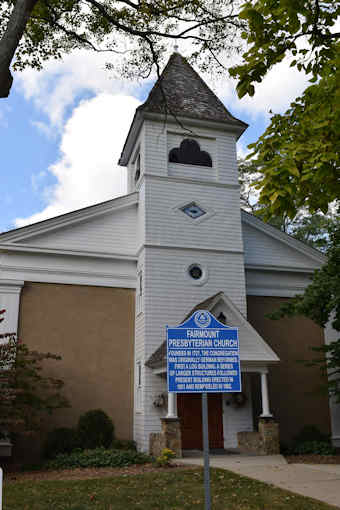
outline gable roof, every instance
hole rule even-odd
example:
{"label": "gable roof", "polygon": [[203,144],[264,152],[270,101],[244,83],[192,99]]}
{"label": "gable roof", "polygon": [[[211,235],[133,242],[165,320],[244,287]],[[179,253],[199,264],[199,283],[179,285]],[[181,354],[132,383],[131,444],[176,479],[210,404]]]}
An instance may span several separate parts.
{"label": "gable roof", "polygon": [[[138,192],[127,195],[87,207],[68,213],[0,234],[0,250],[32,251],[46,253],[86,254],[86,252],[110,256],[114,253],[124,258],[135,257],[135,243],[131,241],[135,239],[136,220],[132,208],[138,204]],[[102,241],[98,242],[98,230],[101,239],[105,237],[105,229],[110,232],[110,245],[104,246]],[[112,249],[115,242],[119,247],[119,253]],[[123,244],[125,251],[120,253]],[[92,250],[90,241],[93,236]],[[114,240],[119,237],[119,242]],[[100,251],[96,246],[100,245]]]}
{"label": "gable roof", "polygon": [[[282,243],[286,250],[290,250],[291,255],[295,252],[298,256],[296,262],[303,269],[314,268],[318,267],[326,262],[326,256],[318,250],[297,239],[260,219],[254,215],[242,209],[241,210],[241,222],[251,227],[257,231],[263,234],[262,239],[271,238],[272,242],[274,241]],[[243,236],[245,247],[245,264],[247,265],[251,263],[247,256],[246,235],[245,229],[243,227]],[[251,248],[250,258],[256,257],[256,250],[253,245]],[[284,257],[285,252],[278,252],[279,259]],[[285,260],[280,260],[280,266],[284,261]],[[308,261],[306,266],[306,256]],[[289,266],[291,263],[285,264]],[[262,243],[265,249],[264,243]]]}
{"label": "gable roof", "polygon": [[175,51],[171,56],[162,73],[150,92],[146,102],[137,108],[119,160],[120,165],[126,166],[131,153],[131,148],[141,126],[144,117],[148,115],[169,115],[178,120],[184,118],[217,123],[231,127],[236,130],[239,137],[249,125],[234,117],[183,56]]}
{"label": "gable roof", "polygon": [[[228,325],[237,327],[239,332],[240,356],[241,362],[270,363],[278,362],[279,358],[270,347],[250,324],[230,299],[223,292],[219,292],[196,305],[185,318],[183,322],[189,318],[194,312],[201,309],[210,311],[213,315],[217,315],[218,312],[223,311],[227,317],[227,321]],[[166,358],[167,354],[166,341],[164,341],[159,348],[157,348],[144,365],[154,369],[166,367]]]}

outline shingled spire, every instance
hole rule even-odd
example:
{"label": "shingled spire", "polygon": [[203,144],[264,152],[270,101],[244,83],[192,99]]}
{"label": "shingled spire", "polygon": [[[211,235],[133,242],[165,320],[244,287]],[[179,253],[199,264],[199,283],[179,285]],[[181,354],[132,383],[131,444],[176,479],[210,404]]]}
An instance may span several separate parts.
{"label": "shingled spire", "polygon": [[150,92],[145,103],[138,107],[132,123],[119,160],[120,165],[126,166],[128,162],[135,139],[139,132],[144,118],[156,115],[167,115],[169,119],[175,119],[185,125],[185,119],[192,119],[196,122],[215,122],[232,131],[239,137],[248,126],[245,122],[235,118],[191,66],[184,57],[175,51],[171,56],[161,75]]}
{"label": "shingled spire", "polygon": [[178,117],[187,117],[196,119],[232,123],[244,128],[248,125],[233,117],[223,104],[191,66],[183,56],[176,52],[171,55],[171,56],[160,77],[152,89],[145,103],[139,107],[140,111],[161,114],[167,113]]}

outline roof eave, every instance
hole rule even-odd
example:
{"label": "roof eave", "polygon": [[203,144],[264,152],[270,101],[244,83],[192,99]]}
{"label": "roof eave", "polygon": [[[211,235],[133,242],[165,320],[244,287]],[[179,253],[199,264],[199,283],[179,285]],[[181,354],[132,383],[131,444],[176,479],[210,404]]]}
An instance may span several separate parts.
{"label": "roof eave", "polygon": [[127,166],[136,140],[139,135],[143,122],[143,116],[141,110],[137,108],[132,122],[127,136],[122,150],[121,155],[117,163],[121,166]]}

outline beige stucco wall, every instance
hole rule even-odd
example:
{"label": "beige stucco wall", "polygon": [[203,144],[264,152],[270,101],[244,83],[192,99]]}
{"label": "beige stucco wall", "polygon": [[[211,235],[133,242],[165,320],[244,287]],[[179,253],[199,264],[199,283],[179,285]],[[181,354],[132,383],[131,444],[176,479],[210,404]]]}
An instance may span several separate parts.
{"label": "beige stucco wall", "polygon": [[[269,369],[269,393],[271,409],[280,426],[280,439],[284,443],[289,445],[304,425],[316,425],[324,434],[330,434],[330,427],[329,404],[327,394],[318,392],[318,388],[326,381],[320,377],[320,371],[317,367],[309,368],[297,360],[309,360],[319,355],[311,351],[310,347],[318,347],[324,344],[323,330],[310,320],[303,317],[287,318],[275,321],[269,319],[264,316],[277,309],[287,299],[271,297],[248,296],[247,300],[249,321],[279,356],[281,362]],[[255,401],[255,411],[258,416],[260,410]],[[255,387],[259,382],[259,378],[255,383]],[[260,390],[258,386],[258,395]]]}
{"label": "beige stucco wall", "polygon": [[22,291],[19,321],[19,337],[32,349],[62,355],[62,361],[47,361],[46,372],[64,380],[65,384],[64,392],[73,406],[69,409],[59,410],[53,417],[48,419],[48,426],[76,426],[79,415],[90,409],[101,408],[110,415],[115,425],[116,437],[123,439],[132,439],[133,429],[133,372],[135,291],[130,289],[36,283],[25,283]]}

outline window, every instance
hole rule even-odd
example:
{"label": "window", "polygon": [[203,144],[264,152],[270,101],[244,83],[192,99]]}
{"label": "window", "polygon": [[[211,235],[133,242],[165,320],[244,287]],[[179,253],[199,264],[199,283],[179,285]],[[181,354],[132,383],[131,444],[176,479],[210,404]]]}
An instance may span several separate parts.
{"label": "window", "polygon": [[137,280],[136,299],[136,313],[138,314],[142,312],[143,308],[143,274],[141,270],[138,274]]}
{"label": "window", "polygon": [[198,265],[193,265],[191,266],[190,266],[188,271],[189,271],[190,276],[195,280],[198,280],[202,278],[203,272],[200,266]]}
{"label": "window", "polygon": [[134,178],[135,184],[137,183],[140,177],[141,171],[141,162],[140,153],[138,153],[138,154],[135,161],[134,167],[135,175],[134,173]]}
{"label": "window", "polygon": [[208,269],[206,266],[199,263],[193,263],[185,269],[185,273],[186,277],[192,286],[193,285],[200,286],[205,284],[208,280],[209,276]]}
{"label": "window", "polygon": [[203,166],[212,167],[212,160],[210,155],[208,152],[201,150],[199,143],[193,139],[184,139],[181,143],[179,147],[176,147],[170,150],[169,155],[169,163],[180,163],[190,165]]}
{"label": "window", "polygon": [[199,206],[196,202],[192,202],[188,204],[182,207],[181,206],[181,211],[182,211],[188,216],[194,219],[199,218],[207,213],[206,212],[206,211]]}
{"label": "window", "polygon": [[142,365],[141,361],[137,361],[136,366],[136,410],[141,412],[142,408]]}
{"label": "window", "polygon": [[137,364],[137,386],[139,389],[142,385],[142,370],[141,361],[138,361]]}

